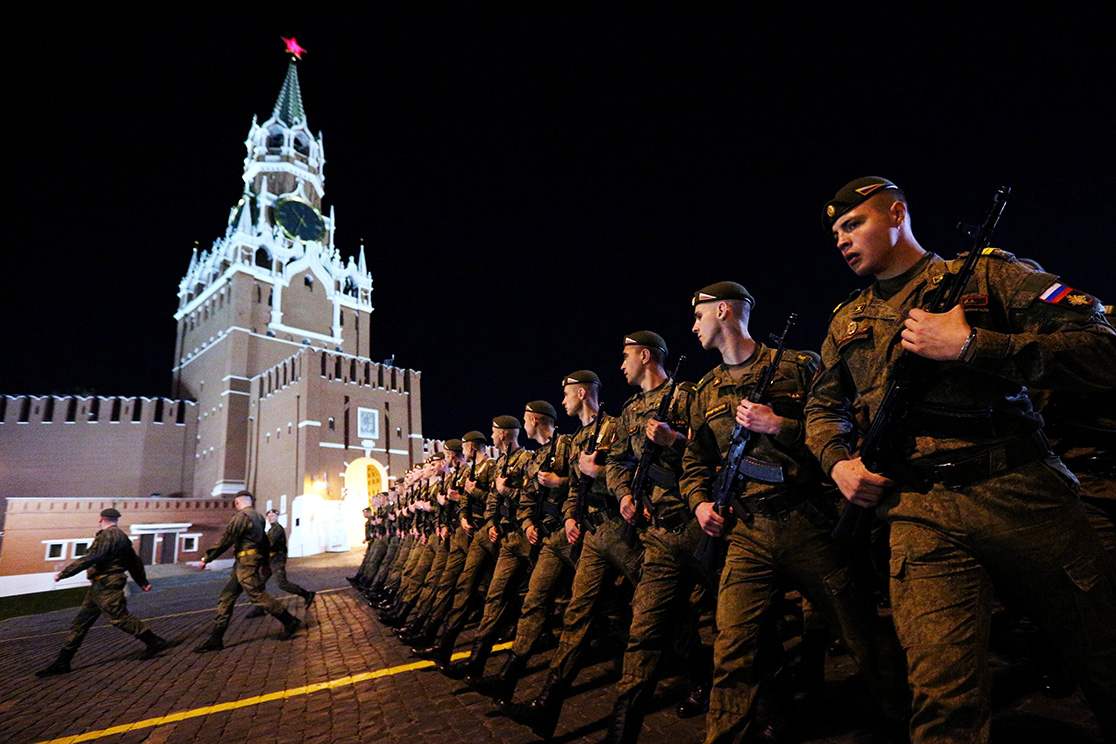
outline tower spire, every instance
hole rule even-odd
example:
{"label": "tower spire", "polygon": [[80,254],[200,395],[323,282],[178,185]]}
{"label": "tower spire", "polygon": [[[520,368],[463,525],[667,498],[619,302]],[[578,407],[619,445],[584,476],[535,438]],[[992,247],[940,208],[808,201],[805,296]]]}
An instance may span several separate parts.
{"label": "tower spire", "polygon": [[299,124],[305,125],[307,121],[301,95],[300,85],[295,61],[292,59],[289,64],[287,74],[273,109],[273,116],[289,127],[293,127]]}

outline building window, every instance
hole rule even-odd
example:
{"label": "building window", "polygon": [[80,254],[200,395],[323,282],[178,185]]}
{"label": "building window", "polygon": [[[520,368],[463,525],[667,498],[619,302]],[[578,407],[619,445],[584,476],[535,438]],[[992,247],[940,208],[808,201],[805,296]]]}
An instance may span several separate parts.
{"label": "building window", "polygon": [[335,431],[335,420],[333,417],[329,417],[327,421],[328,431]]}
{"label": "building window", "polygon": [[87,553],[91,545],[92,540],[76,540],[73,542],[72,557],[76,559],[81,557]]}
{"label": "building window", "polygon": [[192,535],[186,536],[185,534],[182,538],[182,545],[180,551],[186,553],[197,552],[198,548],[198,535]]}
{"label": "building window", "polygon": [[62,541],[44,541],[46,546],[45,560],[66,560],[66,542]]}

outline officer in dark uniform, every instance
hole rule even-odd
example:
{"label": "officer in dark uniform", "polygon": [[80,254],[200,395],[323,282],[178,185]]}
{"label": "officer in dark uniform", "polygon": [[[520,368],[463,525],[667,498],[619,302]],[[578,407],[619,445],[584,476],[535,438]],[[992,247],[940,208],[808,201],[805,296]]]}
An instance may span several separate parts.
{"label": "officer in dark uniform", "polygon": [[[282,525],[278,523],[279,511],[270,508],[265,514],[266,520],[269,525],[267,535],[269,543],[269,550],[268,571],[265,577],[264,587],[272,575],[276,578],[279,589],[286,592],[303,598],[306,607],[310,607],[316,596],[316,592],[309,591],[288,580],[286,573],[287,549],[286,533]],[[248,613],[247,617],[258,617],[265,614],[263,608],[257,605]]]}
{"label": "officer in dark uniform", "polygon": [[194,649],[198,654],[223,649],[223,637],[231,618],[237,597],[243,592],[247,594],[252,603],[263,608],[284,626],[280,637],[285,640],[292,636],[303,623],[288,612],[264,590],[266,579],[264,574],[269,556],[269,545],[264,518],[254,507],[255,499],[251,492],[244,490],[236,495],[234,504],[238,511],[230,521],[219,543],[208,551],[202,559],[202,567],[215,560],[231,546],[236,553],[231,576],[220,594],[212,630],[208,639]]}
{"label": "officer in dark uniform", "polygon": [[[990,683],[988,648],[992,590],[1016,598],[1067,656],[1107,736],[1116,738],[1116,589],[1078,498],[1078,482],[1049,448],[1025,386],[1107,395],[1116,384],[1116,336],[1095,299],[1062,283],[1056,276],[1030,270],[1003,251],[985,247],[960,303],[946,313],[930,314],[921,309],[925,296],[961,265],[923,250],[913,233],[907,199],[893,182],[872,176],[850,182],[825,206],[825,220],[847,265],[859,276],[874,277],[874,283],[836,309],[822,348],[823,369],[813,385],[807,408],[807,443],[849,502],[877,510],[890,524],[890,592],[896,629],[907,658],[913,701],[911,736],[915,742],[987,741],[989,735]],[[858,441],[877,412],[891,370],[899,354],[914,354],[934,362],[895,435],[907,454],[880,474],[867,470],[857,453]]]}
{"label": "officer in dark uniform", "polygon": [[[848,567],[830,536],[820,470],[805,444],[803,406],[818,365],[817,353],[785,349],[762,402],[753,402],[749,397],[776,357],[776,350],[752,339],[747,325],[755,302],[750,292],[736,282],[719,282],[702,288],[693,296],[694,331],[704,349],[718,349],[723,360],[698,382],[691,407],[691,437],[683,461],[682,491],[706,535],[727,540],[727,551],[718,590],[714,672],[706,730],[706,742],[734,741],[750,729],[756,695],[765,670],[757,662],[762,628],[781,601],[788,582],[801,591],[841,634],[866,676],[876,682],[878,661],[872,636],[875,624],[868,598],[855,594]],[[749,473],[728,515],[714,511],[711,492],[737,424],[752,432],[746,457],[762,466]],[[874,684],[876,699],[887,694],[888,685]],[[893,717],[902,720],[898,705]]]}
{"label": "officer in dark uniform", "polygon": [[[678,487],[682,456],[686,445],[692,384],[684,383],[675,386],[666,421],[655,420],[661,399],[672,389],[664,365],[669,349],[660,335],[643,330],[624,337],[622,370],[628,382],[642,390],[627,401],[619,415],[618,438],[607,459],[607,480],[609,488],[618,499],[622,517],[630,523],[637,522],[637,509],[645,525],[640,532],[644,550],[641,577],[632,601],[633,617],[607,740],[611,742],[631,742],[638,736],[644,709],[653,691],[656,671],[663,653],[673,640],[679,621],[686,619],[692,588],[703,579],[693,555],[702,533]],[[638,502],[631,486],[642,452],[653,443],[660,447],[649,469],[651,514]]]}
{"label": "officer in dark uniform", "polygon": [[136,554],[130,539],[117,525],[121,515],[114,507],[101,511],[98,521],[99,530],[86,553],[59,571],[54,578],[56,582],[86,570],[91,583],[58,657],[52,664],[36,673],[39,678],[71,672],[70,663],[88,631],[102,612],[107,615],[111,624],[135,637],[147,646],[141,658],[151,659],[170,644],[152,632],[138,619],[128,612],[124,590],[127,580],[126,574],[130,573],[137,584],[146,592],[151,590],[142,562]]}

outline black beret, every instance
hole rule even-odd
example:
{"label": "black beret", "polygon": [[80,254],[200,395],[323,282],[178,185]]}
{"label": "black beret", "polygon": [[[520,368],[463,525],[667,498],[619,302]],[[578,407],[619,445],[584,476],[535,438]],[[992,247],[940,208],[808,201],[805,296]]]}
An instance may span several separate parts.
{"label": "black beret", "polygon": [[566,375],[563,379],[561,383],[563,387],[572,384],[601,384],[599,376],[594,372],[590,370],[577,370]]}
{"label": "black beret", "polygon": [[552,404],[544,400],[537,400],[526,403],[525,410],[535,414],[548,416],[553,420],[557,421],[557,413]]}
{"label": "black beret", "polygon": [[487,436],[482,432],[474,430],[464,434],[462,438],[463,442],[476,442],[485,443],[487,440]]}
{"label": "black beret", "polygon": [[462,440],[457,438],[452,438],[444,442],[444,449],[454,452],[460,453],[463,449],[462,444]]}
{"label": "black beret", "polygon": [[119,511],[114,508],[110,507],[105,509],[100,512],[100,516],[105,518],[112,519],[120,519],[121,515]]}
{"label": "black beret", "polygon": [[643,346],[660,350],[664,356],[668,355],[668,349],[665,340],[659,335],[651,331],[639,331],[625,335],[624,345],[636,345]]}
{"label": "black beret", "polygon": [[824,219],[827,227],[832,227],[839,218],[876,194],[885,191],[895,191],[902,197],[902,191],[897,185],[887,179],[880,177],[862,177],[846,183],[824,207]]}
{"label": "black beret", "polygon": [[494,427],[500,429],[520,429],[522,428],[518,419],[514,416],[502,415],[494,418],[492,422]]}
{"label": "black beret", "polygon": [[733,301],[743,301],[754,307],[755,301],[753,297],[745,287],[735,282],[723,281],[708,285],[694,293],[692,300],[692,306],[706,302],[726,300]]}

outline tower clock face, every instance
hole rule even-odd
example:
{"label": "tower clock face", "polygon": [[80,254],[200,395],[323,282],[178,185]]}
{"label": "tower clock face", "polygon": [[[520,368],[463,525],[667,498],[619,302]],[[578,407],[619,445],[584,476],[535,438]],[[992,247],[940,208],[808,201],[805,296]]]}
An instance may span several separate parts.
{"label": "tower clock face", "polygon": [[321,240],[325,233],[325,227],[322,218],[312,206],[304,202],[296,200],[282,200],[275,206],[275,217],[277,222],[287,235],[292,238],[300,238],[304,240]]}

